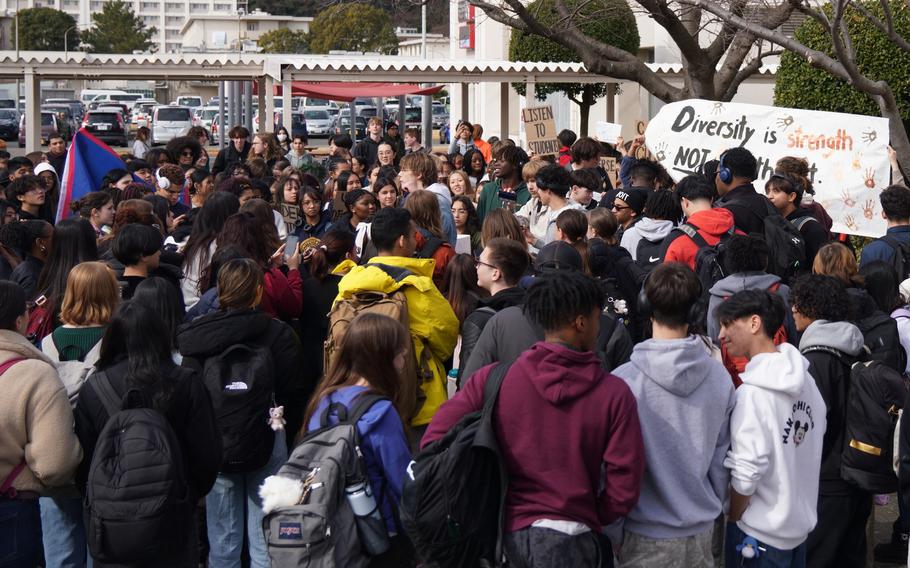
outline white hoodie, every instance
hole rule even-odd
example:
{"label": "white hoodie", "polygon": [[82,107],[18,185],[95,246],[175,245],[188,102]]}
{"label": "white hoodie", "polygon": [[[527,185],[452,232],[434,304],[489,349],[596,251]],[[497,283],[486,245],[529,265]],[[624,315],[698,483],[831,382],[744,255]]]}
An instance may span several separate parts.
{"label": "white hoodie", "polygon": [[731,485],[738,493],[752,497],[737,526],[748,535],[781,550],[792,550],[804,542],[817,521],[816,510],[823,439],[826,427],[826,407],[814,381],[808,372],[809,362],[791,344],[781,344],[777,353],[765,353],[753,357],[740,375],[743,383],[736,391],[736,404],[731,417],[731,447],[723,464],[731,470]]}

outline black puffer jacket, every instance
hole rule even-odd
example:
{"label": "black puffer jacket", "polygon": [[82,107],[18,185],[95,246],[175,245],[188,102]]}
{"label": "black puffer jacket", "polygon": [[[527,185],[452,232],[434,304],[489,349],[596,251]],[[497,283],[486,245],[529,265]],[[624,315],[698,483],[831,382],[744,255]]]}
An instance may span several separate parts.
{"label": "black puffer jacket", "polygon": [[[175,433],[182,449],[189,483],[195,497],[205,496],[213,485],[221,463],[221,437],[217,427],[211,401],[197,374],[187,369],[181,369],[171,361],[164,361],[160,370],[162,374],[177,381],[175,390],[164,413]],[[89,377],[80,391],[79,401],[75,411],[75,429],[85,455],[76,475],[77,487],[84,488],[97,439],[109,416]],[[115,391],[122,396],[128,391],[128,361],[124,359],[104,369]],[[144,392],[151,398],[152,392]]]}
{"label": "black puffer jacket", "polygon": [[301,427],[306,403],[305,389],[300,378],[302,368],[300,343],[291,328],[286,324],[256,309],[239,309],[214,312],[201,316],[189,323],[182,325],[178,333],[178,345],[183,358],[183,365],[201,372],[207,358],[223,353],[228,347],[238,344],[270,346],[275,372],[275,397],[278,405],[284,405],[284,416],[287,421],[286,429],[289,444]]}
{"label": "black puffer jacket", "polygon": [[506,308],[524,304],[525,290],[518,285],[501,291],[488,298],[481,300],[479,307],[469,314],[461,326],[461,347],[459,358],[462,369],[459,370],[459,385],[461,384],[462,370],[469,360],[471,353],[488,321],[497,313]]}

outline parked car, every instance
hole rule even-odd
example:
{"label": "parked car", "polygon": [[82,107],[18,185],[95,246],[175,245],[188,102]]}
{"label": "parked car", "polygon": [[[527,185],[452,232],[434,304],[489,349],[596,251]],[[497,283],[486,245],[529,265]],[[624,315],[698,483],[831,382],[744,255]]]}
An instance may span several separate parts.
{"label": "parked car", "polygon": [[187,107],[192,109],[203,106],[203,99],[199,96],[184,95],[182,96],[178,96],[176,100],[176,106],[180,106]]}
{"label": "parked car", "polygon": [[432,102],[432,124],[433,128],[440,128],[444,124],[449,122],[450,116],[448,111],[443,103]]}
{"label": "parked car", "polygon": [[128,124],[121,113],[114,109],[109,110],[96,110],[87,112],[84,120],[82,126],[86,130],[100,140],[114,146],[128,146],[129,140],[129,129]]}
{"label": "parked car", "polygon": [[151,127],[151,122],[152,112],[155,107],[160,105],[156,102],[139,102],[134,107],[132,114],[131,122],[138,128],[141,127]]}
{"label": "parked car", "polygon": [[119,111],[125,120],[129,121],[131,116],[131,103],[109,101],[98,104],[91,110],[115,109]]}
{"label": "parked car", "polygon": [[212,126],[212,122],[215,118],[219,111],[219,106],[207,106],[202,108],[199,117],[199,125],[211,130]]}
{"label": "parked car", "polygon": [[72,114],[72,110],[68,105],[56,104],[51,105],[42,105],[41,110],[47,110],[56,113],[60,130],[60,135],[67,141],[71,140],[77,129],[79,129],[79,123]]}
{"label": "parked car", "polygon": [[153,109],[150,144],[162,144],[167,142],[176,137],[184,135],[193,125],[192,120],[192,113],[190,108],[181,106],[158,106]]}
{"label": "parked car", "polygon": [[14,140],[18,138],[20,117],[19,112],[14,109],[0,108],[0,137],[4,140]]}
{"label": "parked car", "polygon": [[[340,116],[336,121],[334,130],[334,134],[338,135],[343,134],[349,134],[351,129],[351,122],[349,116]],[[357,117],[355,124],[355,133],[354,140],[355,142],[365,138],[367,122],[363,117]]]}
{"label": "parked car", "polygon": [[[56,113],[49,111],[41,111],[41,136],[40,145],[47,145],[51,136],[59,135],[59,131]],[[26,143],[25,114],[20,115],[18,138],[19,147],[24,147]]]}
{"label": "parked car", "polygon": [[106,92],[98,95],[93,98],[89,105],[89,109],[97,109],[103,106],[108,106],[108,103],[124,103],[128,113],[130,105],[142,98],[144,98],[142,94],[132,93]]}
{"label": "parked car", "polygon": [[303,112],[305,118],[306,128],[309,134],[315,136],[328,136],[333,132],[332,127],[332,119],[330,114],[324,110],[312,110],[308,109]]}
{"label": "parked car", "polygon": [[50,98],[45,101],[45,104],[63,104],[70,107],[74,118],[76,120],[77,124],[81,122],[86,109],[84,104],[79,99]]}
{"label": "parked car", "polygon": [[16,109],[16,103],[15,99],[0,99],[0,108],[3,108]]}

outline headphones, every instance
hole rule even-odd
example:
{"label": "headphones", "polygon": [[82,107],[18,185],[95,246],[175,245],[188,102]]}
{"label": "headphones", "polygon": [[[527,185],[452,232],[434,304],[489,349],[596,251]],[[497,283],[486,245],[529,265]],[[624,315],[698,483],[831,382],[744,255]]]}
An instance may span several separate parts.
{"label": "headphones", "polygon": [[723,183],[728,184],[733,181],[733,173],[724,163],[726,152],[725,152],[720,156],[717,173],[719,178]]}
{"label": "headphones", "polygon": [[[704,290],[701,280],[696,276],[696,280],[698,283],[698,292],[694,301],[690,305],[686,317],[686,323],[690,325],[700,321],[704,315],[705,305],[701,300]],[[653,273],[653,271],[646,276],[637,296],[637,311],[639,316],[646,319],[650,319],[653,314],[653,308],[646,292],[646,285],[648,281]]]}
{"label": "headphones", "polygon": [[158,186],[159,187],[164,190],[168,190],[171,186],[171,181],[166,177],[160,175],[161,168],[158,168],[155,172],[156,181]]}

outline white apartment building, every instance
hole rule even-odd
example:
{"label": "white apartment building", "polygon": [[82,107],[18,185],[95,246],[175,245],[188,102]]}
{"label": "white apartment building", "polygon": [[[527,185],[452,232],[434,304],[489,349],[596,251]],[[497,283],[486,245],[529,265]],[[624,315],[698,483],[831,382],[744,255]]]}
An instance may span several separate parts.
{"label": "white apartment building", "polygon": [[[152,38],[158,53],[174,53],[181,51],[182,39],[181,30],[188,19],[195,16],[212,15],[236,15],[239,10],[248,11],[247,0],[125,0],[136,15],[140,17],[147,27],[156,27],[157,33]],[[87,29],[92,24],[91,15],[100,11],[107,0],[0,0],[0,13],[7,11],[13,15],[18,10],[37,7],[47,7],[61,10],[73,16],[81,29]]]}
{"label": "white apartment building", "polygon": [[250,13],[238,14],[212,14],[190,15],[180,29],[181,41],[181,51],[185,53],[196,52],[235,51],[239,48],[244,51],[258,51],[257,41],[262,34],[284,28],[299,32],[307,33],[314,18],[273,15],[258,11]]}

